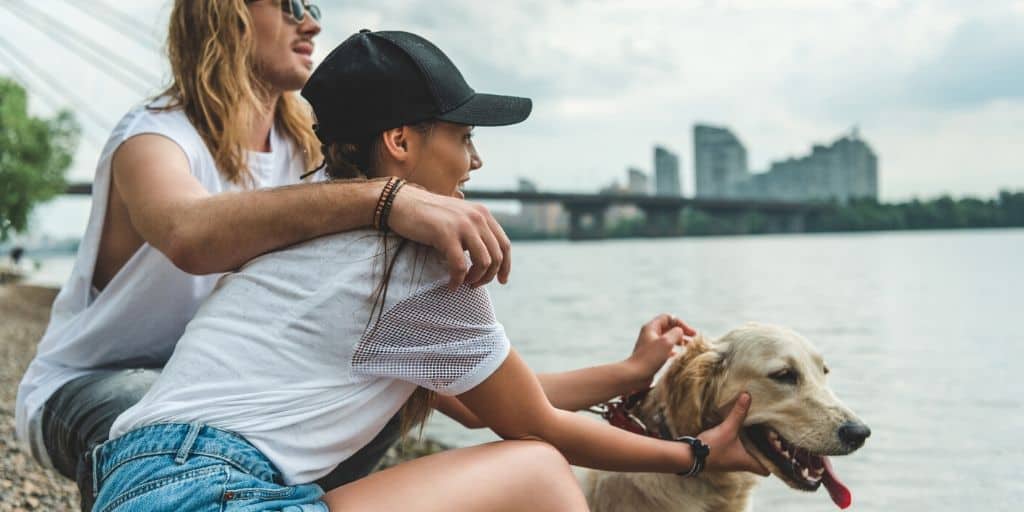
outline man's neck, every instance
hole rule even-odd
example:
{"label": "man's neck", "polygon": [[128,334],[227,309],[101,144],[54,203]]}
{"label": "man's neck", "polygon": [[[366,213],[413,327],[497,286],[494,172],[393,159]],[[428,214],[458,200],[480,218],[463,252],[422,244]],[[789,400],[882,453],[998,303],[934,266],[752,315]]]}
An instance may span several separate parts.
{"label": "man's neck", "polygon": [[271,151],[270,135],[275,119],[275,107],[280,98],[280,94],[275,94],[265,101],[261,110],[255,113],[249,133],[248,142],[248,150],[260,152],[267,152]]}

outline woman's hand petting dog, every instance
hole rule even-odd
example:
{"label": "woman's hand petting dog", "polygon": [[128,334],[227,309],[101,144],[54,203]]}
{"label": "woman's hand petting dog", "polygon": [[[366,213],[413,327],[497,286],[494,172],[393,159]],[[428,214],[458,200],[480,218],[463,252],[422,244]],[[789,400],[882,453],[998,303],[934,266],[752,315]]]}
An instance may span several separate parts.
{"label": "woman's hand petting dog", "polygon": [[661,314],[642,326],[632,353],[624,363],[635,376],[636,385],[634,389],[642,389],[649,386],[658,370],[663,366],[668,358],[675,354],[675,348],[679,346],[685,346],[692,336],[696,336],[696,331],[682,320],[672,315]]}
{"label": "woman's hand petting dog", "polygon": [[745,448],[739,437],[740,431],[751,404],[751,396],[745,392],[738,397],[726,419],[719,425],[703,432],[696,437],[711,448],[704,467],[708,470],[729,471],[747,471],[763,476],[767,476],[771,473],[753,457]]}

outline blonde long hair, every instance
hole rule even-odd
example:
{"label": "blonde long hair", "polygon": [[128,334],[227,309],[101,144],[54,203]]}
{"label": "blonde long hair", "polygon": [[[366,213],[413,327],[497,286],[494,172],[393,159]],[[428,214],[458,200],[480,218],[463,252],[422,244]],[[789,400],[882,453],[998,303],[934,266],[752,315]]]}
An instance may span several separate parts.
{"label": "blonde long hair", "polygon": [[[167,50],[172,72],[172,84],[160,95],[169,97],[171,101],[159,110],[182,109],[205,143],[221,173],[231,182],[241,185],[252,185],[252,177],[248,168],[246,154],[247,132],[257,112],[266,108],[261,98],[267,94],[257,75],[253,55],[254,39],[251,16],[244,0],[176,0],[170,16],[167,44]],[[321,158],[320,147],[312,127],[311,109],[293,92],[285,92],[274,106],[275,123],[284,136],[291,139],[302,153],[306,170],[312,168]]]}

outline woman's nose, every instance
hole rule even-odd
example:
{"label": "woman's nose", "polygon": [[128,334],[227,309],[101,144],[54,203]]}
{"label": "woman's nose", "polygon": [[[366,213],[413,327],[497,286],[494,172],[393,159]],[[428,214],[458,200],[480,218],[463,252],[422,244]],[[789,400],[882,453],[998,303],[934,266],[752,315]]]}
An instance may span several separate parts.
{"label": "woman's nose", "polygon": [[483,164],[482,160],[475,148],[471,148],[470,157],[471,157],[470,162],[470,170],[475,170],[480,168]]}

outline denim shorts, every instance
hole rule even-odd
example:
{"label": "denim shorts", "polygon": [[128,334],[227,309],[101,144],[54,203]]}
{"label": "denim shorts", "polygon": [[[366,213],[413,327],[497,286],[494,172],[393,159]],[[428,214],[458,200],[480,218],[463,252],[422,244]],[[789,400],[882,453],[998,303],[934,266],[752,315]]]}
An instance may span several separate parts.
{"label": "denim shorts", "polygon": [[[98,371],[70,381],[53,394],[33,420],[29,435],[34,457],[45,466],[54,467],[63,475],[75,480],[80,491],[82,512],[91,512],[93,504],[92,481],[92,466],[84,462],[85,456],[93,447],[106,441],[111,425],[120,414],[139,401],[159,375],[159,369],[122,369]],[[368,475],[376,467],[387,451],[399,437],[401,418],[396,414],[373,440],[316,482],[323,489],[330,490]]]}
{"label": "denim shorts", "polygon": [[95,512],[161,511],[172,512],[257,512],[270,511],[293,512],[328,512],[328,508],[321,498],[324,493],[317,484],[284,486],[279,472],[263,454],[239,435],[202,425],[172,424],[157,424],[137,429],[94,448],[87,458],[93,469],[92,490],[96,495]]}

